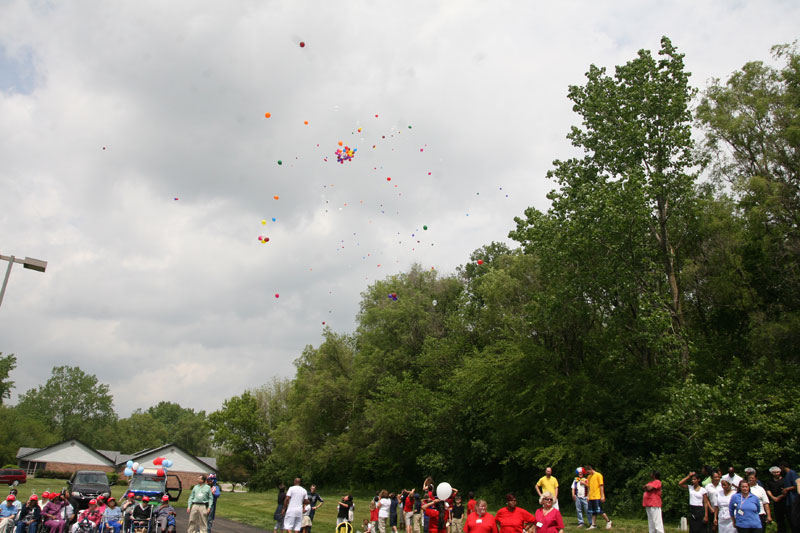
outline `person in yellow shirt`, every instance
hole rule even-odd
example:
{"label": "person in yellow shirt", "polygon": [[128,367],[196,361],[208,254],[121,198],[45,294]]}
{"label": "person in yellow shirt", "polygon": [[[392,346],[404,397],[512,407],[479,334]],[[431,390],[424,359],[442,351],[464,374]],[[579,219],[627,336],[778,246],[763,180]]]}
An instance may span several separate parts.
{"label": "person in yellow shirt", "polygon": [[553,507],[558,510],[558,481],[552,474],[552,467],[547,467],[545,471],[545,475],[539,479],[535,486],[536,491],[541,499],[544,492],[549,492],[553,495],[554,503]]}
{"label": "person in yellow shirt", "polygon": [[606,521],[606,529],[612,529],[612,522],[602,508],[602,504],[605,503],[604,481],[602,474],[598,472],[590,465],[586,465],[585,470],[587,475],[588,487],[588,493],[589,513],[591,517],[591,526],[587,529],[596,529],[596,516],[601,513]]}

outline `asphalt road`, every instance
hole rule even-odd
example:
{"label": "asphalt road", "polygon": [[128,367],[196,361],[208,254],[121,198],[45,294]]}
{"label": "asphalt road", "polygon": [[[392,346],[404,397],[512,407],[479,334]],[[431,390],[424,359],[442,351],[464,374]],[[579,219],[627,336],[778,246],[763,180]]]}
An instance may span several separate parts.
{"label": "asphalt road", "polygon": [[[264,533],[266,530],[252,526],[238,523],[227,519],[221,518],[217,516],[213,523],[212,533]],[[188,526],[188,514],[185,508],[175,507],[177,523],[177,533],[186,533]]]}

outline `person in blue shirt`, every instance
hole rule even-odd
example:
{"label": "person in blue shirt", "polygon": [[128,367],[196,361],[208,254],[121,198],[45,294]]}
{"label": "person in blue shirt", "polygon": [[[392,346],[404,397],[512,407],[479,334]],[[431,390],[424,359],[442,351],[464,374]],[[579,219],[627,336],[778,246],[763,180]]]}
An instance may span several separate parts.
{"label": "person in blue shirt", "polygon": [[[792,511],[797,495],[796,483],[798,476],[796,472],[790,468],[786,462],[782,461],[778,465],[783,473],[783,494],[786,494],[785,502],[787,513],[790,518],[792,517]],[[790,519],[789,523],[792,533],[800,533],[800,524],[797,524],[795,520]]]}
{"label": "person in blue shirt", "polygon": [[750,488],[749,481],[741,480],[739,487],[739,493],[732,496],[729,505],[729,509],[733,524],[739,533],[760,533],[762,529],[762,524],[759,515],[761,511],[761,500],[750,492]]}
{"label": "person in blue shirt", "polygon": [[14,527],[15,519],[17,512],[17,508],[15,504],[16,497],[11,493],[6,499],[0,509],[0,533],[6,533],[12,531]]}
{"label": "person in blue shirt", "polygon": [[221,489],[217,482],[217,478],[216,474],[212,472],[208,476],[206,480],[207,484],[211,487],[211,493],[213,498],[207,520],[207,532],[211,533],[213,522],[215,517],[215,513],[217,500],[221,493]]}

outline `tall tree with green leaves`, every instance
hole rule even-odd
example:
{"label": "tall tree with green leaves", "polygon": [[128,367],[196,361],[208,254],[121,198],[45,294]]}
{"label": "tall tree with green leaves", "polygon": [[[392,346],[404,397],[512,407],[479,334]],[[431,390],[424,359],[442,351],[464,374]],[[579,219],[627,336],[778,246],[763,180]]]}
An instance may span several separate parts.
{"label": "tall tree with green leaves", "polygon": [[716,178],[730,184],[745,230],[741,244],[732,252],[739,260],[737,277],[748,290],[747,306],[748,323],[743,325],[752,331],[750,351],[754,354],[765,354],[774,361],[798,361],[796,346],[800,343],[800,53],[795,44],[772,47],[775,60],[784,63],[777,68],[760,61],[748,62],[725,82],[716,79],[704,93],[698,109],[698,118],[706,133],[705,147]]}
{"label": "tall tree with green leaves", "polygon": [[690,87],[682,56],[665,36],[657,59],[643,49],[634,60],[616,68],[614,76],[607,75],[605,69],[590,65],[585,86],[570,86],[569,96],[582,120],[581,126],[574,126],[568,136],[573,145],[583,150],[584,156],[557,162],[548,174],[560,187],[549,195],[553,205],[546,215],[529,208],[510,235],[549,266],[552,282],[566,284],[572,300],[593,306],[599,323],[617,330],[626,350],[640,358],[645,365],[655,365],[662,354],[677,350],[679,367],[684,374],[689,371],[690,344],[686,329],[680,273],[691,238],[696,194],[695,185],[697,161],[693,153],[690,104],[694,92]]}
{"label": "tall tree with green leaves", "polygon": [[11,394],[11,390],[14,386],[14,382],[8,379],[10,372],[16,368],[16,358],[13,353],[4,357],[0,351],[0,405],[2,405],[4,399],[9,399]]}
{"label": "tall tree with green leaves", "polygon": [[78,367],[60,366],[52,368],[52,375],[45,384],[29,390],[21,395],[17,408],[23,414],[42,422],[61,439],[78,438],[92,446],[102,446],[104,443],[98,441],[99,429],[116,421],[116,415],[113,409],[113,399],[106,384],[99,383],[96,376],[87,374]]}

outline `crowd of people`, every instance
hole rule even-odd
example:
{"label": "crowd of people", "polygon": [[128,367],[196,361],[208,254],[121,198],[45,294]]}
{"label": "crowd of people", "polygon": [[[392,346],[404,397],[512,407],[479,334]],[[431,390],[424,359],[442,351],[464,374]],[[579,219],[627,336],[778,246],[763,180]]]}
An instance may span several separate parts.
{"label": "crowd of people", "polygon": [[[438,494],[431,477],[426,478],[419,490],[415,488],[391,492],[385,489],[376,493],[369,503],[369,517],[360,524],[362,533],[563,533],[564,523],[558,504],[559,481],[552,475],[552,468],[547,468],[544,475],[535,485],[541,507],[532,513],[518,506],[515,494],[505,495],[505,505],[493,515],[487,512],[486,500],[476,499],[473,492],[467,492],[465,501],[458,489],[452,487],[448,494]],[[274,517],[274,533],[310,532],[313,522],[314,513],[324,502],[313,484],[309,492],[302,487],[300,478],[296,478],[288,491],[283,483],[278,485],[278,499]],[[577,512],[579,528],[596,529],[597,516],[604,518],[606,529],[612,529],[612,522],[604,510],[605,496],[603,476],[590,465],[578,468],[571,489]],[[344,523],[353,524],[355,508],[352,495],[344,494],[337,503],[337,527]]]}
{"label": "crowd of people", "polygon": [[[136,533],[135,524],[157,524],[161,533],[176,533],[176,513],[166,493],[156,501],[145,495],[138,501],[133,492],[126,493],[121,505],[112,497],[99,496],[88,501],[86,508],[81,510],[80,502],[65,489],[59,492],[45,492],[40,496],[34,493],[24,504],[17,498],[18,491],[13,487],[0,508],[0,533],[103,533]],[[215,475],[200,476],[188,499],[189,533],[211,533],[217,500],[220,495],[220,489]]]}
{"label": "crowd of people", "polygon": [[[717,467],[704,466],[700,473],[691,471],[677,483],[689,492],[688,523],[690,533],[762,533],[771,522],[776,524],[777,533],[800,533],[800,500],[798,496],[800,481],[796,472],[790,468],[787,463],[783,462],[769,469],[769,479],[760,480],[755,468],[745,468],[743,477],[737,474],[734,466],[730,466],[724,475]],[[661,489],[660,474],[653,471],[651,481],[644,486],[643,504],[648,511],[649,533],[664,533],[661,517]]]}
{"label": "crowd of people", "polygon": [[[360,530],[364,533],[564,533],[564,519],[559,508],[559,483],[549,466],[534,486],[541,506],[533,513],[519,507],[514,493],[505,495],[505,505],[493,515],[487,511],[487,503],[468,491],[465,502],[460,492],[454,488],[447,494],[437,494],[433,479],[428,476],[420,488],[404,489],[394,492],[383,490],[376,493],[369,504],[369,518],[362,521]],[[704,466],[701,473],[689,472],[677,485],[689,492],[687,520],[690,533],[763,533],[768,523],[776,523],[777,533],[800,533],[800,478],[785,462],[769,469],[770,478],[762,481],[754,468],[746,468],[742,478],[731,465],[725,475],[716,467]],[[605,510],[606,497],[603,475],[589,464],[577,468],[569,487],[569,495],[574,503],[578,528],[598,529],[598,519],[603,518],[605,529],[612,529],[613,523]],[[275,520],[274,533],[310,532],[315,511],[324,503],[313,484],[307,493],[298,477],[290,489],[280,484]],[[662,488],[660,472],[654,471],[643,487],[642,505],[646,511],[649,533],[664,533],[662,514]],[[338,500],[337,525],[354,522],[353,495],[345,494]]]}

